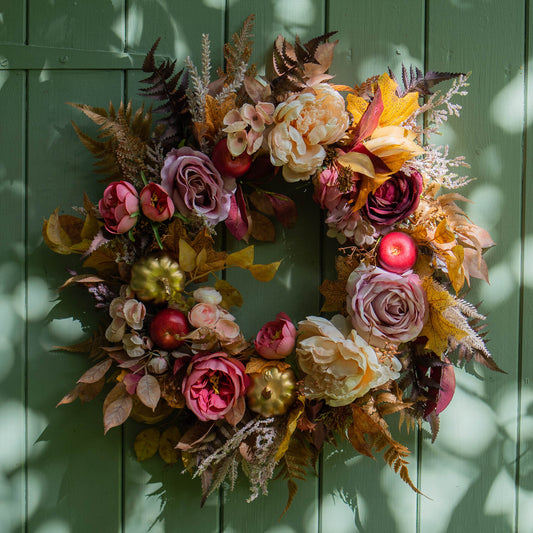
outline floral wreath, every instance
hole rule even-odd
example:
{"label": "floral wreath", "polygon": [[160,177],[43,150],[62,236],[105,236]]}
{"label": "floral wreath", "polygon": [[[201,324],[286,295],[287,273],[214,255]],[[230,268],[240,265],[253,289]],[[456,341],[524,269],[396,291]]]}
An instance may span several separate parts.
{"label": "floral wreath", "polygon": [[[455,389],[454,366],[473,360],[499,371],[484,343],[483,318],[477,308],[460,297],[472,278],[489,279],[482,253],[494,244],[486,231],[472,223],[457,203],[467,199],[453,191],[470,180],[451,171],[466,164],[461,156],[450,160],[447,149],[424,142],[452,115],[459,116],[460,108],[451,98],[466,94],[467,75],[402,68],[401,84],[390,71],[353,87],[332,84],[329,69],[337,42],[327,42],[334,32],[292,45],[280,35],[274,43],[271,71],[261,78],[250,64],[252,15],[224,50],[226,68],[211,82],[209,38],[203,34],[201,73],[188,58],[185,68],[175,74],[175,61],[156,62],[157,41],[144,59],[144,95],[157,101],[158,124],[152,127],[152,109],[133,111],[131,103],[107,110],[73,103],[101,128],[95,140],[73,125],[82,143],[95,155],[97,168],[109,183],[96,207],[85,194],[81,216],[60,215],[58,208],[43,225],[44,242],[57,254],[79,253],[90,273],[74,274],[61,286],[84,285],[92,295],[105,323],[86,341],[63,349],[87,353],[94,362],[59,404],[93,400],[109,382],[112,386],[104,399],[103,418],[105,433],[130,418],[150,424],[134,440],[135,453],[141,461],[158,454],[168,464],[183,463],[188,473],[202,478],[202,502],[227,479],[233,487],[240,466],[250,481],[250,501],[262,494],[275,473],[289,481],[289,507],[307,467],[313,467],[325,442],[349,441],[357,452],[369,456],[384,449],[384,460],[415,490],[407,469],[409,450],[392,437],[385,416],[396,412],[407,425],[429,423],[433,441],[438,433],[439,413],[449,404]],[[296,206],[289,196],[268,190],[280,170],[284,181],[312,184],[314,201],[324,210],[327,233],[341,243],[336,256],[337,279],[322,282],[323,312],[336,313],[330,320],[313,315],[295,325],[283,311],[262,327],[253,341],[247,342],[229,309],[244,304],[239,291],[216,273],[233,266],[247,269],[259,282],[270,282],[281,263],[255,264],[253,244],[231,254],[216,249],[213,235],[224,227],[238,240],[275,240],[274,218],[288,228],[296,223]],[[432,86],[445,80],[454,80],[445,94],[431,92]]]}

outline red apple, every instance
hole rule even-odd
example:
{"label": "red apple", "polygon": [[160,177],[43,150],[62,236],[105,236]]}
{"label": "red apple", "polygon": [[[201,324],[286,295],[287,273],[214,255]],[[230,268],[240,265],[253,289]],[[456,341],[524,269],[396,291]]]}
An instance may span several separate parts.
{"label": "red apple", "polygon": [[413,267],[416,261],[418,252],[418,248],[414,239],[406,233],[399,231],[394,231],[382,237],[377,249],[377,260],[379,265],[385,270],[399,274],[402,274]]}
{"label": "red apple", "polygon": [[211,159],[214,165],[221,174],[223,176],[236,178],[245,174],[250,168],[252,161],[251,156],[245,152],[236,157],[232,156],[227,146],[227,139],[223,138],[214,147],[211,155]]}
{"label": "red apple", "polygon": [[150,336],[155,345],[166,350],[172,350],[180,346],[184,342],[180,337],[189,333],[189,328],[185,314],[178,310],[171,308],[167,308],[156,314],[151,323],[150,328]]}

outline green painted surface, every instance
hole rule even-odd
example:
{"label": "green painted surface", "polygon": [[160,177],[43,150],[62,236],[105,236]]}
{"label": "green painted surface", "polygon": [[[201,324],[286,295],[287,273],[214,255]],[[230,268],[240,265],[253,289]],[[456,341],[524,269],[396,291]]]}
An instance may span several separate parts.
{"label": "green painted surface", "polygon": [[[302,0],[295,1],[189,0],[172,1],[110,0],[13,1],[0,1],[0,94],[3,112],[0,133],[0,215],[2,219],[0,270],[2,333],[0,380],[0,532],[140,533],[203,532],[337,533],[352,532],[529,532],[533,523],[532,401],[533,234],[531,137],[526,135],[532,115],[532,95],[528,75],[528,36],[533,20],[526,20],[527,0],[422,1]],[[160,53],[183,60],[189,54],[198,62],[200,34],[209,32],[215,57],[220,59],[223,42],[251,11],[257,14],[255,60],[262,69],[271,43],[278,33],[305,38],[329,30],[341,30],[333,69],[338,83],[354,84],[391,66],[397,72],[402,61],[437,70],[472,71],[470,95],[463,100],[462,119],[451,119],[443,140],[472,164],[469,174],[478,178],[466,192],[476,202],[467,208],[474,221],[489,229],[498,246],[486,256],[491,268],[491,286],[476,284],[469,299],[484,302],[483,310],[489,314],[490,348],[507,375],[483,373],[483,381],[461,372],[457,397],[442,417],[441,434],[433,446],[422,433],[418,450],[416,433],[400,437],[414,451],[410,472],[428,498],[416,496],[383,465],[342,450],[327,449],[320,462],[320,476],[303,483],[290,511],[278,521],[287,494],[284,482],[272,481],[269,496],[248,505],[246,484],[211,497],[203,509],[198,508],[199,484],[156,461],[136,463],[131,446],[135,424],[102,435],[101,401],[53,408],[86,367],[85,359],[52,350],[53,346],[76,342],[96,320],[84,312],[89,303],[66,293],[58,301],[55,289],[65,277],[65,268],[79,268],[78,257],[53,255],[42,243],[41,224],[54,208],[80,204],[83,190],[95,201],[104,189],[91,169],[92,161],[69,125],[72,118],[88,130],[91,126],[67,101],[103,106],[125,98],[140,102],[137,92],[143,53],[161,35]],[[319,311],[318,283],[331,271],[331,243],[323,237],[319,214],[306,191],[299,191],[300,225],[289,232],[278,226],[278,243],[257,246],[258,261],[285,260],[276,281],[263,287],[246,274],[228,274],[247,297],[238,318],[249,335],[283,309],[296,320]]]}

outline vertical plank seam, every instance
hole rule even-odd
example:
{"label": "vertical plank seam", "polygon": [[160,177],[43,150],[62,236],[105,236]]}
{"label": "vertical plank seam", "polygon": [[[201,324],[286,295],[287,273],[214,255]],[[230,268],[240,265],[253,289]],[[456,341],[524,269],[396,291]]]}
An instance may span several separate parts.
{"label": "vertical plank seam", "polygon": [[30,44],[29,43],[29,4],[28,0],[24,0],[24,5],[22,11],[24,19],[22,22],[23,24],[23,33],[24,31],[23,39],[23,43],[26,45]]}
{"label": "vertical plank seam", "polygon": [[521,450],[522,390],[523,368],[523,336],[525,331],[524,318],[525,283],[524,284],[525,263],[526,219],[527,205],[526,207],[527,194],[527,143],[528,137],[527,133],[528,121],[528,82],[529,70],[528,66],[529,56],[529,0],[524,0],[524,38],[523,59],[524,63],[523,86],[523,111],[524,115],[523,120],[522,148],[523,154],[522,167],[520,241],[520,249],[521,253],[520,266],[518,303],[519,307],[518,344],[517,387],[517,416],[516,439],[515,488],[515,505],[514,530],[518,533],[519,529],[520,507],[520,482]]}
{"label": "vertical plank seam", "polygon": [[[423,31],[423,68],[424,72],[428,72],[428,58],[429,36],[430,4],[428,0],[424,0],[423,8],[424,12],[423,16],[424,20]],[[423,442],[423,431],[420,423],[417,428],[416,453],[416,466],[417,470],[416,475],[416,485],[418,490],[422,492],[422,476]],[[416,496],[415,517],[415,529],[416,533],[421,533],[421,494],[417,492]]]}
{"label": "vertical plank seam", "polygon": [[29,114],[29,72],[24,69],[24,94],[23,98],[24,106],[24,145],[23,149],[24,201],[24,298],[24,360],[23,364],[24,412],[24,495],[24,532],[28,533],[29,511],[29,496],[28,485],[29,471],[28,467],[29,457],[29,433],[28,429],[29,389],[28,385],[29,363],[29,352],[28,303],[28,284],[29,262],[28,208],[29,203],[28,194],[28,162],[29,158],[28,147],[28,134],[29,130],[28,126]]}
{"label": "vertical plank seam", "polygon": [[[219,57],[219,62],[220,60],[225,71],[226,66],[224,59],[224,43],[228,42],[229,32],[229,20],[230,4],[229,0],[220,0],[224,5],[224,15],[222,19],[222,35],[223,39],[221,51],[222,57]],[[218,529],[219,533],[223,533],[224,529],[224,488],[222,484],[218,490]],[[228,242],[226,226],[224,224],[221,237],[222,250],[227,251]],[[223,280],[226,280],[226,270],[223,270],[221,274]]]}
{"label": "vertical plank seam", "polygon": [[129,4],[129,0],[124,0],[123,6],[124,26],[124,30],[123,49],[125,54],[128,50],[128,40],[129,36],[128,31],[128,22]]}

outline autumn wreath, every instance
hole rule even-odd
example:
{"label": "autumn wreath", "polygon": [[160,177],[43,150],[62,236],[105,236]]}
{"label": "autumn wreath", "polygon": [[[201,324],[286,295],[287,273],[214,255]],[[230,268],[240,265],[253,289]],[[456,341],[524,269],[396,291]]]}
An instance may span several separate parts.
{"label": "autumn wreath", "polygon": [[[45,243],[60,254],[80,253],[87,273],[75,274],[62,285],[84,285],[93,296],[105,324],[90,340],[64,349],[88,353],[94,362],[59,404],[91,400],[111,383],[104,401],[104,432],[133,418],[151,425],[136,437],[134,446],[139,461],[159,453],[168,464],[182,462],[189,474],[202,477],[203,500],[227,479],[233,484],[240,465],[250,481],[252,501],[277,471],[289,482],[289,506],[305,468],[314,464],[325,443],[347,439],[359,453],[369,456],[383,449],[386,462],[416,491],[407,471],[408,449],[393,439],[384,416],[400,412],[402,421],[412,425],[428,422],[434,437],[438,427],[438,416],[451,399],[455,387],[454,366],[473,359],[498,371],[481,337],[482,314],[460,296],[473,277],[488,280],[483,251],[494,244],[487,232],[471,222],[456,202],[466,199],[454,191],[469,180],[452,172],[464,163],[463,158],[449,159],[447,148],[424,143],[452,115],[459,115],[460,106],[451,102],[454,96],[466,94],[467,75],[402,69],[400,84],[391,72],[375,76],[355,88],[332,84],[328,71],[336,43],[328,41],[332,33],[292,45],[280,35],[275,42],[270,73],[260,77],[250,65],[252,16],[224,50],[226,68],[211,82],[209,36],[203,35],[201,72],[189,59],[177,74],[174,61],[156,62],[157,41],[144,59],[144,95],[157,101],[158,124],[153,128],[151,110],[133,110],[131,103],[106,109],[74,104],[101,128],[96,140],[74,126],[81,141],[96,157],[96,166],[109,182],[96,206],[85,195],[81,218],[54,212],[42,227]],[[239,241],[272,239],[275,232],[272,217],[289,229],[296,221],[296,207],[290,196],[269,190],[271,182],[308,182],[314,189],[313,199],[324,211],[328,234],[340,243],[336,258],[337,280],[322,282],[323,312],[337,313],[330,319],[311,316],[295,325],[281,308],[276,319],[265,324],[251,343],[245,339],[230,309],[244,302],[238,290],[216,273],[233,266],[248,269],[259,282],[271,281],[280,263],[255,264],[253,245],[230,254],[216,249],[213,236],[225,229]],[[432,93],[430,88],[444,80],[453,80],[447,93]]]}

